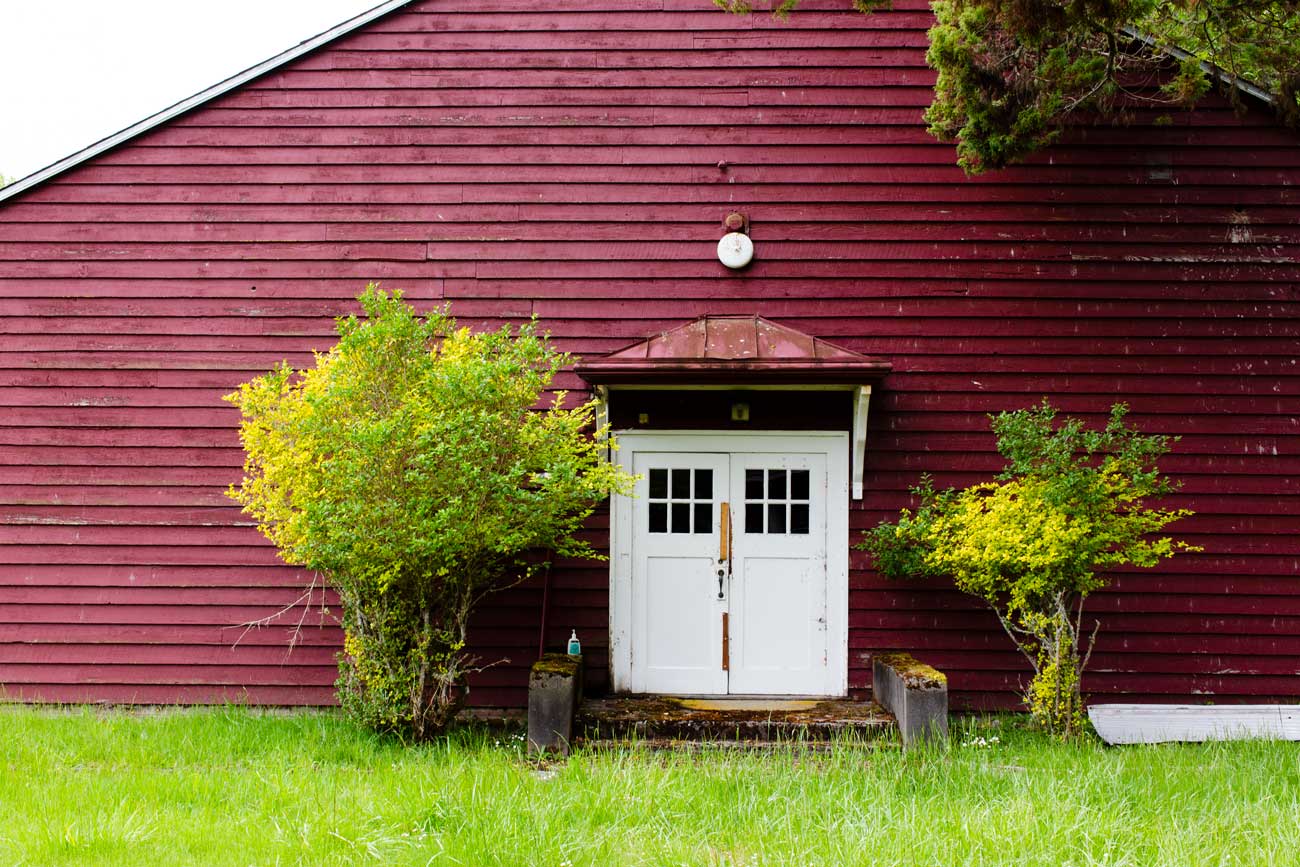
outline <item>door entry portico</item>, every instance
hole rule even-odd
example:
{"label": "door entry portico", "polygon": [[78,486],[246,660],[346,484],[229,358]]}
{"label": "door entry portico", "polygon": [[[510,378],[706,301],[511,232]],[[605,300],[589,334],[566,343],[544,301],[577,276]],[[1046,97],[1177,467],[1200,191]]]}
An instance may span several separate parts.
{"label": "door entry portico", "polygon": [[734,694],[843,695],[846,687],[847,546],[847,475],[848,437],[846,433],[662,432],[622,434],[619,453],[622,464],[640,476],[634,497],[614,503],[611,632],[615,689],[634,692],[712,695]]}
{"label": "door entry portico", "polygon": [[759,316],[707,315],[601,357],[582,360],[574,370],[593,387],[601,423],[612,423],[621,398],[641,392],[850,393],[851,404],[840,418],[819,417],[828,430],[777,430],[786,423],[805,424],[811,419],[767,401],[768,413],[751,415],[749,404],[738,400],[729,419],[715,413],[720,403],[671,408],[649,428],[651,414],[639,412],[616,423],[619,463],[642,476],[633,497],[615,497],[611,511],[610,657],[613,688],[619,692],[843,696],[848,690],[848,501],[863,498],[868,412],[872,390],[892,369],[887,360],[861,354]]}

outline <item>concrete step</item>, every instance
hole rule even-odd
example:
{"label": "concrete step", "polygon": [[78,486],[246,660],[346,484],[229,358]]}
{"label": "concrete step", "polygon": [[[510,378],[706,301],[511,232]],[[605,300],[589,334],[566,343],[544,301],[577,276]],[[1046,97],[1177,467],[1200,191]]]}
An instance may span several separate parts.
{"label": "concrete step", "polygon": [[634,696],[585,700],[578,709],[574,724],[575,743],[589,746],[598,743],[634,743],[675,748],[692,743],[751,747],[800,744],[823,746],[845,738],[865,741],[897,736],[895,719],[874,702],[835,700],[699,699],[658,696]]}

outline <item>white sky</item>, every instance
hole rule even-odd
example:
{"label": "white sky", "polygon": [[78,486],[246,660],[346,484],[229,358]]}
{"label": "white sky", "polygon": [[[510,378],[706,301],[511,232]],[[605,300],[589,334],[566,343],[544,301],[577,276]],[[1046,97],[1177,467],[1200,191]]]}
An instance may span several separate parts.
{"label": "white sky", "polygon": [[23,177],[378,4],[382,0],[223,0],[219,4],[180,0],[23,0],[4,3],[0,57],[0,174],[13,178]]}

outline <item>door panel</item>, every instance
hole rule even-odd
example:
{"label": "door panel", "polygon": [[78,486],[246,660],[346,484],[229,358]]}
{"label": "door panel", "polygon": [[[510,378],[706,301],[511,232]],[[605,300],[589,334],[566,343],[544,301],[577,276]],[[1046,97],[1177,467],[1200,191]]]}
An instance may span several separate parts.
{"label": "door panel", "polygon": [[[815,620],[813,608],[818,602],[810,591],[811,577],[807,574],[808,561],[796,558],[768,558],[746,557],[737,583],[743,582],[743,591],[736,592],[735,605],[740,609],[734,619],[736,627],[732,642],[732,651],[738,676],[754,675],[754,680],[765,680],[765,674],[790,670],[808,671],[813,663],[807,624]],[[764,692],[758,683],[751,682],[748,689],[741,689],[742,684],[733,684],[733,692]]]}
{"label": "door panel", "polygon": [[719,538],[720,506],[729,487],[727,455],[643,452],[635,455],[634,471],[643,478],[637,483],[633,512],[632,590],[633,594],[632,655],[632,689],[641,692],[726,694],[728,681],[722,666],[722,616],[727,600],[718,598]]}
{"label": "door panel", "polygon": [[731,580],[732,607],[730,692],[741,694],[821,694],[827,691],[829,657],[827,624],[826,535],[827,475],[825,454],[753,454],[732,455],[732,497],[744,514],[736,535]]}
{"label": "door panel", "polygon": [[698,558],[668,557],[647,557],[645,581],[647,626],[650,640],[645,644],[647,668],[652,672],[672,673],[713,667],[715,656],[720,659],[720,630],[714,630],[716,599],[701,599],[701,585],[709,585],[713,569],[711,559],[701,565]]}

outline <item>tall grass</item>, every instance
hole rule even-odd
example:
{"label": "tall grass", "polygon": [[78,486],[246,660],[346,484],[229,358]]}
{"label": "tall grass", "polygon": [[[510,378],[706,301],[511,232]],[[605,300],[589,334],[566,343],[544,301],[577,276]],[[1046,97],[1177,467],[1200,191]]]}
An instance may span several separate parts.
{"label": "tall grass", "polygon": [[541,769],[522,756],[519,737],[474,731],[411,749],[365,734],[331,713],[266,713],[236,708],[140,714],[10,708],[0,712],[0,864],[209,865],[461,864],[472,865],[1114,865],[1300,865],[1300,751],[1295,744],[1259,742],[1108,749],[1092,743],[1061,745],[998,721],[967,723],[947,751],[913,752],[844,744],[825,754],[806,750],[655,752],[638,749],[589,751]]}

